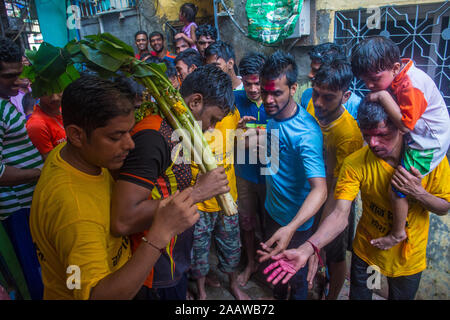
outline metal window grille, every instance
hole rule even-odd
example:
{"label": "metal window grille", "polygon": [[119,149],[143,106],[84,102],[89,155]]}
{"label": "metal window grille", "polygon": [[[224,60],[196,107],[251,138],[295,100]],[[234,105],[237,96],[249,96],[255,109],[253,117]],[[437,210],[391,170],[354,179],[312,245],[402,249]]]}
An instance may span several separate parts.
{"label": "metal window grille", "polygon": [[[441,92],[448,107],[450,106],[450,1],[438,3],[401,6],[386,6],[378,8],[365,8],[349,11],[339,11],[335,13],[335,42],[344,46],[349,54],[359,41],[366,37],[374,35],[383,35],[389,37],[400,47],[402,57],[413,59],[417,67],[426,72],[435,82]],[[355,79],[352,84],[352,88],[359,96],[364,96],[368,90],[362,81]],[[379,20],[375,19],[379,13]]]}
{"label": "metal window grille", "polygon": [[82,18],[92,17],[102,13],[119,11],[136,7],[136,0],[75,0],[71,2],[75,5],[79,6]]}

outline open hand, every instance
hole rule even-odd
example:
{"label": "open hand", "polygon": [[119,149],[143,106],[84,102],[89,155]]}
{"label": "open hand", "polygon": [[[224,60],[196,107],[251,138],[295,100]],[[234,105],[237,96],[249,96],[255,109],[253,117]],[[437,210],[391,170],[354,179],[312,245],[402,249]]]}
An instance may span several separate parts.
{"label": "open hand", "polygon": [[[263,250],[257,250],[257,254],[261,256],[258,261],[263,262],[274,256],[280,253],[286,249],[294,233],[289,227],[285,226],[278,229],[270,239],[264,243],[260,244]],[[271,247],[276,244],[274,248]]]}
{"label": "open hand", "polygon": [[[296,249],[286,250],[279,254],[272,257],[275,261],[262,271],[266,274],[272,273],[268,276],[267,281],[271,282],[275,285],[281,281],[285,284],[302,268],[305,266],[309,259],[310,255],[307,250],[303,250],[302,246]],[[311,282],[312,287],[312,279],[309,279],[310,275],[310,272],[308,272],[308,282]]]}

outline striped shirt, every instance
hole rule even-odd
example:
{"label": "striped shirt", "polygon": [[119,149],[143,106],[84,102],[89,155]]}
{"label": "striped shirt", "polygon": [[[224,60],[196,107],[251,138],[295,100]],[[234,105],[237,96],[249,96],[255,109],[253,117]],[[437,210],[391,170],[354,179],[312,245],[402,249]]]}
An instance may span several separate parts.
{"label": "striped shirt", "polygon": [[[7,166],[30,169],[33,168],[41,168],[43,163],[42,157],[30,140],[27,133],[25,125],[26,121],[24,115],[18,111],[14,105],[8,100],[0,99],[0,177],[2,176]],[[36,182],[31,183],[12,186],[0,186],[0,219],[4,219],[11,214],[23,208],[28,208],[31,206],[32,196]]]}

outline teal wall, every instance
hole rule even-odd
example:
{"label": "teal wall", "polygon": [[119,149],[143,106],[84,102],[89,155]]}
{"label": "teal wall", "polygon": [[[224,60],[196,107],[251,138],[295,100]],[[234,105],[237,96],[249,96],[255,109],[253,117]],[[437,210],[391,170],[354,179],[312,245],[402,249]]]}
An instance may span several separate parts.
{"label": "teal wall", "polygon": [[[35,0],[38,17],[41,31],[44,41],[56,46],[61,47],[65,46],[67,42],[77,37],[77,30],[73,29],[69,30],[67,26],[67,20],[68,18],[66,1],[60,0]],[[69,6],[71,1],[67,1]]]}

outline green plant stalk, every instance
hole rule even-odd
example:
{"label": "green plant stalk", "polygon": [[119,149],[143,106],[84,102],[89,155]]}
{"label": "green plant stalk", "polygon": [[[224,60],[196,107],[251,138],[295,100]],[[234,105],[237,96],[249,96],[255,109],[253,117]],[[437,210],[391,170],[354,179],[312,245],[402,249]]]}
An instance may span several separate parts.
{"label": "green plant stalk", "polygon": [[[177,91],[177,100],[183,104],[187,112],[182,114],[175,112],[174,113],[170,107],[172,101],[167,102],[165,98],[170,99],[170,97],[163,97],[158,90],[152,80],[148,78],[144,78],[143,81],[145,86],[151,90],[152,95],[157,101],[162,111],[174,129],[180,128],[183,136],[183,142],[189,140],[184,133],[183,128],[187,130],[191,136],[192,140],[189,145],[185,144],[186,147],[193,151],[194,159],[200,159],[201,161],[195,163],[198,165],[201,172],[205,173],[218,167],[208,143],[205,138],[201,129],[190,110],[186,105],[184,101]],[[230,193],[219,195],[215,197],[219,205],[228,217],[237,213],[237,206]],[[162,79],[166,80],[158,71],[152,68],[152,71]],[[171,88],[171,84],[167,79],[166,84]]]}

